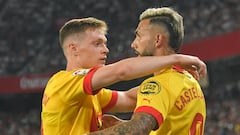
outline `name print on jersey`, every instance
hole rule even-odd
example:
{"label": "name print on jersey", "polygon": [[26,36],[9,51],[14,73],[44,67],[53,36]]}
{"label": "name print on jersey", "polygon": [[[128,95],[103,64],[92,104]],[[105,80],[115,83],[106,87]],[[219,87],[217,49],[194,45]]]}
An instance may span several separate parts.
{"label": "name print on jersey", "polygon": [[192,101],[198,99],[203,99],[204,97],[202,92],[198,91],[194,88],[189,89],[184,91],[183,92],[177,99],[175,103],[175,107],[180,111],[183,109],[184,109],[185,106]]}

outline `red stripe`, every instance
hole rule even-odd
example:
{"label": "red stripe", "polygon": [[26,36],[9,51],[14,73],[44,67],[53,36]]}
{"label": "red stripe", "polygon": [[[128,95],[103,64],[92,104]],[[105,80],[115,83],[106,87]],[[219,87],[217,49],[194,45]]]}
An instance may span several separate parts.
{"label": "red stripe", "polygon": [[173,69],[176,70],[178,72],[183,73],[185,70],[179,66],[175,65],[174,64]]}
{"label": "red stripe", "polygon": [[101,68],[99,67],[95,67],[91,69],[88,74],[85,75],[84,82],[83,80],[84,86],[83,85],[84,89],[84,92],[90,95],[95,94],[97,94],[101,89],[93,91],[95,92],[93,94],[92,84],[92,82],[91,84],[93,74],[97,71],[98,68]]}
{"label": "red stripe", "polygon": [[40,131],[41,135],[44,135],[42,123],[41,122],[41,127]]}
{"label": "red stripe", "polygon": [[102,112],[105,113],[107,112],[116,104],[118,96],[117,91],[113,91],[112,93],[112,97],[110,101],[107,106],[102,109]]}
{"label": "red stripe", "polygon": [[203,60],[206,61],[210,61],[226,57],[228,57],[240,54],[240,39],[239,41],[240,35],[240,31],[234,31],[236,32],[229,33],[222,35],[205,39],[200,41],[187,44],[183,45],[180,52],[184,54],[188,54],[197,56]]}
{"label": "red stripe", "polygon": [[158,127],[162,124],[163,120],[163,116],[162,115],[159,111],[152,107],[148,106],[141,106],[137,108],[134,112],[134,113],[141,112],[147,113],[152,115],[157,121],[158,123]]}
{"label": "red stripe", "polygon": [[[95,114],[95,112],[93,109],[91,123],[90,132],[98,131],[97,123],[97,119],[94,114]],[[86,124],[87,124],[87,123],[86,122]]]}

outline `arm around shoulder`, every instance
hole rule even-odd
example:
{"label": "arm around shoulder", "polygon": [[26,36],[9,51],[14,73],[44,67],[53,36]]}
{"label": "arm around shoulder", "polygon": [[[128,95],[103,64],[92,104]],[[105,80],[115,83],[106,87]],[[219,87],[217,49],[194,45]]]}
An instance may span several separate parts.
{"label": "arm around shoulder", "polygon": [[93,90],[95,90],[112,84],[120,81],[127,80],[135,79],[141,77],[149,75],[164,68],[174,64],[178,64],[181,66],[189,66],[195,65],[199,67],[200,75],[205,76],[206,74],[206,67],[205,63],[201,61],[198,57],[188,55],[174,54],[173,55],[161,56],[153,56],[137,57],[125,59],[115,63],[107,65],[103,67],[98,69],[94,74],[92,80],[92,86]]}
{"label": "arm around shoulder", "polygon": [[94,74],[92,80],[92,86],[93,90],[95,90],[112,84],[121,81],[134,79],[152,74],[153,73],[166,67],[177,63],[177,60],[173,57],[175,56],[146,56],[144,57],[140,57],[128,58],[115,63],[104,66],[98,69]]}

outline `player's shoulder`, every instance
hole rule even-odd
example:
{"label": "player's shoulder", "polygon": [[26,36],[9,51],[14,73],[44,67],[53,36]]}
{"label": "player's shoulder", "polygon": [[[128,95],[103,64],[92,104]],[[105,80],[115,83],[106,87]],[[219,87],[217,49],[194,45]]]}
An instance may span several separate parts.
{"label": "player's shoulder", "polygon": [[87,75],[85,74],[89,73],[90,69],[78,69],[76,70],[70,71],[62,70],[58,72],[53,75],[53,78],[62,78],[69,77],[82,76]]}

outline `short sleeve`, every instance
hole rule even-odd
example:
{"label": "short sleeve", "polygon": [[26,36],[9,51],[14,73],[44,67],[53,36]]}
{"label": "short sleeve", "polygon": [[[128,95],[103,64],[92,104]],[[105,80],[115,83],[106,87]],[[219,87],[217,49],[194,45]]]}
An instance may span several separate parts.
{"label": "short sleeve", "polygon": [[168,99],[167,92],[166,90],[157,79],[153,78],[150,78],[146,80],[141,84],[138,92],[137,105],[134,113],[140,112],[144,112],[149,114],[152,115],[157,121],[159,126],[163,121],[166,115],[168,111],[169,104]]}
{"label": "short sleeve", "polygon": [[117,101],[118,95],[117,91],[112,90],[108,89],[104,89],[104,87],[97,95],[98,97],[100,102],[99,102],[102,107],[103,114],[104,113],[105,113],[109,111],[116,103]]}

